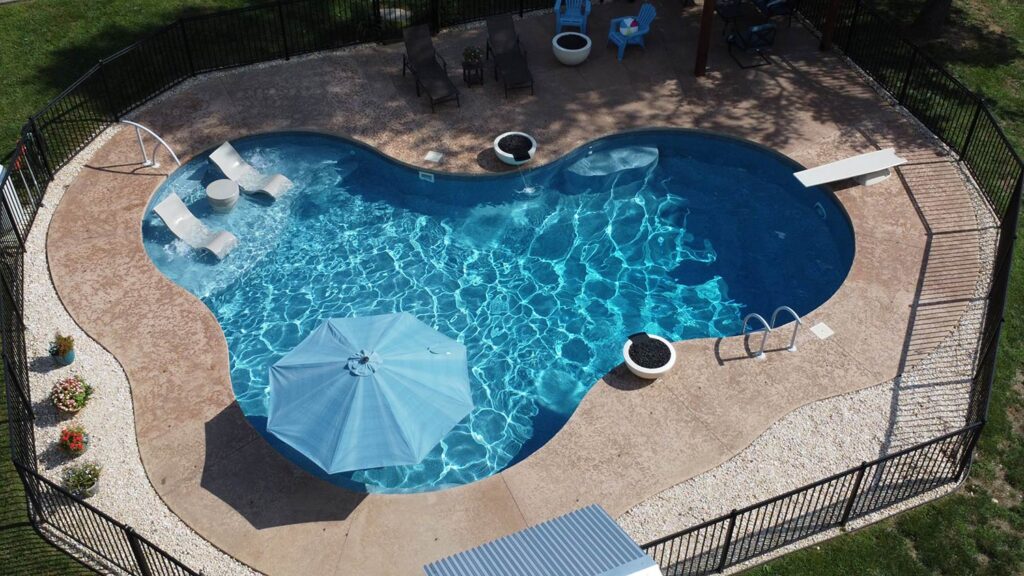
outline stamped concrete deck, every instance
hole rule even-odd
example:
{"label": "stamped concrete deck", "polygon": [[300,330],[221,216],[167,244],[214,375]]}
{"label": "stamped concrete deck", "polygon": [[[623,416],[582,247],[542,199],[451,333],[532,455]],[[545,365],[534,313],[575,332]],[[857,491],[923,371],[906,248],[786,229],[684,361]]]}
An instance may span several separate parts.
{"label": "stamped concrete deck", "polygon": [[[506,102],[495,83],[463,91],[463,107],[441,106],[434,115],[399,72],[401,47],[367,47],[203,77],[145,107],[131,118],[156,129],[186,159],[226,139],[256,132],[303,129],[354,136],[401,160],[419,165],[428,148],[446,152],[445,170],[480,172],[497,168],[488,146],[491,135],[511,127],[534,133],[542,144],[539,161],[550,161],[589,139],[627,128],[674,125],[716,130],[766,144],[810,165],[892,145],[912,162],[896,177],[872,188],[853,187],[836,192],[856,231],[856,256],[849,278],[831,300],[806,318],[807,326],[824,320],[837,334],[824,342],[802,331],[799,353],[773,352],[764,363],[747,359],[742,338],[677,343],[683,363],[672,375],[648,386],[616,370],[595,385],[564,429],[538,452],[512,468],[478,483],[439,492],[407,495],[359,495],[312,478],[275,452],[251,429],[232,400],[226,344],[217,321],[202,303],[159,273],[142,249],[140,220],[151,193],[164,180],[164,172],[137,168],[134,135],[124,130],[102,148],[68,190],[51,223],[47,250],[54,284],[75,321],[119,359],[131,383],[140,453],[152,484],[171,509],[200,534],[241,561],[269,574],[416,574],[422,564],[593,502],[616,514],[666,488],[720,464],[746,446],[776,420],[803,404],[889,380],[927,353],[956,322],[978,275],[975,257],[943,263],[947,253],[969,245],[961,238],[944,253],[941,232],[976,228],[972,204],[953,163],[927,135],[884,102],[838,58],[817,52],[814,39],[800,27],[782,30],[775,66],[746,71],[736,68],[715,36],[711,76],[698,82],[691,75],[698,11],[663,3],[645,52],[631,49],[622,64],[598,42],[591,59],[579,69],[560,68],[546,48],[554,26],[547,15],[518,22],[537,79],[537,96],[516,93]],[[451,63],[468,43],[482,45],[482,29],[442,33],[435,41]],[[605,37],[609,15],[627,13],[632,5],[600,5],[590,19],[594,38]]]}

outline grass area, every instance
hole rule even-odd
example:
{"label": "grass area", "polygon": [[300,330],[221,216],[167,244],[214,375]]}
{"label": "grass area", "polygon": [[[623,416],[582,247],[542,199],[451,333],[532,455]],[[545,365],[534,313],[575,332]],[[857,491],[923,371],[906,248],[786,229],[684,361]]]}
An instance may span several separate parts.
{"label": "grass area", "polygon": [[[1020,370],[1024,362],[1024,240],[1016,245],[1010,294],[989,421],[979,446],[971,477],[960,492],[871,527],[789,555],[748,571],[747,575],[790,575],[1011,575],[1024,574],[1024,375]],[[955,0],[953,18],[942,37],[922,43],[932,56],[949,67],[964,83],[984,96],[1018,150],[1024,149],[1024,5],[1017,0]],[[888,13],[911,20],[918,0],[889,0]]]}
{"label": "grass area", "polygon": [[[0,573],[9,576],[73,576],[94,574],[68,555],[50,545],[35,532],[29,523],[25,494],[20,480],[10,460],[8,427],[5,409],[0,420],[0,493]],[[0,406],[6,407],[2,379],[0,375]]]}
{"label": "grass area", "polygon": [[103,58],[183,16],[254,3],[246,0],[27,0],[0,6],[0,61],[4,64],[0,78],[0,157],[12,148],[27,118]]}

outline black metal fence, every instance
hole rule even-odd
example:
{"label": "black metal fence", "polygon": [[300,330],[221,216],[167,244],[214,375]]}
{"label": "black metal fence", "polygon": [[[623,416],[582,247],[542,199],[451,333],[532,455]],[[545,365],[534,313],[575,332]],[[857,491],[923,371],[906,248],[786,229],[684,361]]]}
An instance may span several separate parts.
{"label": "black metal fence", "polygon": [[[880,510],[964,478],[987,417],[1010,278],[1024,179],[1024,165],[983,101],[919,49],[901,36],[899,28],[877,14],[860,0],[841,0],[833,38],[836,46],[960,157],[961,163],[973,177],[1000,223],[1000,233],[981,333],[978,362],[971,385],[964,428],[851,469],[643,545],[667,576],[696,576],[714,573]],[[823,29],[832,0],[802,0],[798,15],[815,31]]]}
{"label": "black metal fence", "polygon": [[[33,526],[52,542],[130,574],[172,576],[197,574],[143,537],[38,474],[23,319],[23,257],[25,242],[46,188],[55,173],[107,127],[131,111],[187,79],[206,72],[363,43],[393,40],[408,24],[429,23],[435,30],[503,13],[551,8],[550,0],[289,0],[181,19],[105,59],[30,118],[13,152],[3,159],[0,194],[0,332],[12,459],[26,489]],[[861,0],[841,0],[834,41],[858,65],[957,153],[1001,222],[1001,233],[983,328],[982,351],[971,390],[965,428],[649,543],[644,547],[668,574],[709,574],[964,478],[984,423],[994,374],[1018,219],[1024,166],[983,102],[916,47],[899,36],[897,28],[869,9]],[[822,29],[831,0],[803,0],[799,16],[814,29]]]}

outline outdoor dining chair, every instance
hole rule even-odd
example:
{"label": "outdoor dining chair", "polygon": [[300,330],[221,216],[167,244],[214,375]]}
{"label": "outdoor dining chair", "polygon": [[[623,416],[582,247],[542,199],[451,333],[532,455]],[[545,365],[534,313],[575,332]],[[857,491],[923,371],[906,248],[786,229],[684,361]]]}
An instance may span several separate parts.
{"label": "outdoor dining chair", "polygon": [[620,62],[623,58],[625,49],[627,45],[638,45],[643,48],[645,48],[644,38],[649,31],[652,22],[656,15],[656,11],[653,5],[645,2],[641,7],[639,13],[636,17],[639,27],[635,33],[627,35],[623,34],[620,29],[621,25],[628,17],[616,18],[611,21],[608,39],[609,42],[615,44],[618,48],[618,59]]}
{"label": "outdoor dining chair", "polygon": [[[776,26],[772,23],[764,23],[729,35],[727,39],[729,54],[740,67],[744,69],[773,64],[766,54],[774,44],[776,33]],[[733,52],[733,47],[748,53],[753,53],[760,57],[761,62],[744,65]]]}

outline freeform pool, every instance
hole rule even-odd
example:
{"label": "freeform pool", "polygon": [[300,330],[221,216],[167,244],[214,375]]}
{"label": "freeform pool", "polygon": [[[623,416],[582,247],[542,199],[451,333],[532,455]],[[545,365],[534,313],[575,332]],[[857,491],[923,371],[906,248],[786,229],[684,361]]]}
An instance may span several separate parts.
{"label": "freeform pool", "polygon": [[[145,249],[162,272],[200,298],[218,318],[230,347],[232,387],[242,411],[271,444],[309,472],[350,488],[380,492],[427,491],[472,482],[500,471],[538,449],[561,428],[593,383],[621,362],[622,341],[641,329],[676,340],[736,335],[747,312],[769,313],[784,304],[804,315],[825,302],[843,282],[853,261],[853,230],[846,215],[831,193],[821,188],[804,189],[791,174],[800,167],[780,155],[746,141],[696,131],[650,130],[601,138],[546,166],[492,177],[427,174],[384,157],[372,149],[344,139],[308,133],[283,133],[245,138],[232,142],[245,159],[264,172],[282,172],[296,183],[276,204],[244,196],[231,214],[212,213],[205,199],[204,186],[220,176],[203,153],[174,172],[155,194],[142,224]],[[467,345],[475,408],[419,465],[376,469],[329,476],[266,431],[268,368],[327,318],[387,313],[405,311]],[[193,251],[174,239],[150,209],[173,191],[209,226],[231,230],[240,244],[223,262]]]}

